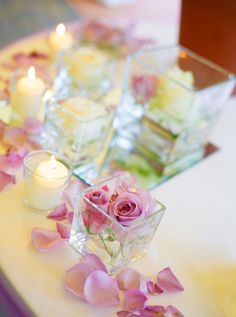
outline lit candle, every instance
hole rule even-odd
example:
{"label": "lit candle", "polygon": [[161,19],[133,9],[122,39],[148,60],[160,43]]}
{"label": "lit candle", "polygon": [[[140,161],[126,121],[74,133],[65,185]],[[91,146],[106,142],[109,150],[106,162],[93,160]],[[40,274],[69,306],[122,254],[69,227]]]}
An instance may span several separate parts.
{"label": "lit candle", "polygon": [[39,164],[35,171],[35,180],[39,186],[46,188],[57,188],[61,187],[64,183],[64,179],[68,176],[68,170],[65,166],[65,165],[55,159],[56,158],[52,155],[49,160],[44,161]]}
{"label": "lit candle", "polygon": [[52,50],[53,55],[54,54],[58,52],[67,50],[71,48],[73,46],[74,42],[73,36],[70,32],[66,31],[65,25],[61,23],[56,27],[56,31],[51,33],[49,37],[49,44]]}
{"label": "lit candle", "polygon": [[16,85],[15,91],[12,94],[11,99],[11,103],[12,107],[17,114],[23,119],[27,117],[34,117],[38,115],[39,110],[42,103],[42,98],[45,87],[44,81],[40,78],[35,75],[35,69],[32,65],[28,70],[28,76],[20,78]]}
{"label": "lit candle", "polygon": [[25,194],[28,204],[32,207],[41,210],[48,210],[53,208],[59,205],[62,196],[66,185],[69,178],[69,172],[66,166],[57,160],[56,160],[54,156],[51,156],[50,159],[40,162],[31,176],[30,178],[25,175]]}

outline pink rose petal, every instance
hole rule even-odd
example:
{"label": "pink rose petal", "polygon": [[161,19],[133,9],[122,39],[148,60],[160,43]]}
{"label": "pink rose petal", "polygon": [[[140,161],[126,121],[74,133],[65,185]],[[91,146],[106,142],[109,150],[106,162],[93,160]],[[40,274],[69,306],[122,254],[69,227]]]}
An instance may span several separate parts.
{"label": "pink rose petal", "polygon": [[5,171],[11,168],[17,168],[21,166],[22,164],[22,157],[16,153],[10,153],[7,155],[0,155],[0,170],[4,170]]}
{"label": "pink rose petal", "polygon": [[72,223],[74,215],[74,212],[72,211],[70,212],[68,212],[67,216],[67,220],[71,223]]}
{"label": "pink rose petal", "polygon": [[35,248],[37,250],[41,252],[48,252],[53,250],[59,246],[62,242],[64,240],[62,240],[60,235],[58,232],[40,228],[33,228],[31,234],[31,238],[33,245]]}
{"label": "pink rose petal", "polygon": [[184,316],[178,309],[171,305],[169,305],[166,309],[166,313],[165,317],[184,317]]}
{"label": "pink rose petal", "polygon": [[86,253],[88,254],[83,255],[80,260],[80,263],[84,263],[89,265],[93,270],[100,270],[106,273],[107,273],[107,271],[106,267],[102,261],[101,261],[99,257],[94,254],[90,253]]}
{"label": "pink rose petal", "polygon": [[96,270],[89,275],[85,283],[84,288],[84,292],[85,298],[89,304],[100,306],[109,306],[118,305],[119,303],[119,290],[116,281],[110,276],[106,273],[102,271]]}
{"label": "pink rose petal", "polygon": [[137,289],[141,288],[140,287],[140,281],[141,277],[139,272],[135,270],[130,268],[126,268],[121,271],[116,275],[116,279],[118,286],[120,290]]}
{"label": "pink rose petal", "polygon": [[80,191],[82,186],[84,186],[77,180],[72,180],[66,189],[64,193],[64,196],[67,202],[73,210],[75,209],[76,199],[77,196],[79,191]]}
{"label": "pink rose petal", "polygon": [[25,131],[21,128],[17,127],[5,127],[2,139],[2,142],[6,145],[14,147],[16,149],[20,149],[26,143],[27,139]]}
{"label": "pink rose petal", "polygon": [[84,291],[84,285],[86,281],[88,276],[93,272],[93,269],[88,265],[84,263],[79,263],[69,269],[65,274],[64,279],[63,279],[65,287],[74,294],[80,298],[85,300]]}
{"label": "pink rose petal", "polygon": [[37,135],[41,133],[42,131],[42,124],[38,119],[31,117],[33,118],[28,118],[25,120],[24,129],[28,135]]}
{"label": "pink rose petal", "polygon": [[140,285],[139,290],[145,294],[146,295],[150,294],[149,293],[147,286],[147,280],[143,278],[142,278],[140,282]]}
{"label": "pink rose petal", "polygon": [[104,185],[102,188],[104,191],[109,192],[109,188],[108,185]]}
{"label": "pink rose petal", "polygon": [[132,290],[127,290],[125,293],[124,301],[124,305],[125,309],[132,311],[134,311],[139,310],[144,308],[146,304],[147,298],[140,290],[134,289],[130,289]]}
{"label": "pink rose petal", "polygon": [[122,310],[124,311],[118,311],[117,314],[118,317],[142,317],[142,315],[138,314],[134,314],[133,312]]}
{"label": "pink rose petal", "polygon": [[150,280],[146,282],[147,288],[149,293],[154,294],[159,294],[163,293],[163,291],[158,285],[154,283]]}
{"label": "pink rose petal", "polygon": [[165,317],[166,315],[165,316],[166,311],[164,307],[159,305],[154,305],[150,306],[146,306],[143,310],[140,311],[141,316],[150,317]]}
{"label": "pink rose petal", "polygon": [[70,236],[71,226],[60,223],[56,223],[56,226],[57,230],[59,233],[62,239],[68,239]]}
{"label": "pink rose petal", "polygon": [[54,209],[47,217],[47,218],[60,221],[60,220],[64,220],[66,217],[67,212],[68,210],[65,203],[63,203],[61,204]]}
{"label": "pink rose petal", "polygon": [[5,123],[0,120],[0,141],[2,139],[6,125]]}
{"label": "pink rose petal", "polygon": [[168,266],[167,268],[166,268],[159,272],[157,279],[157,283],[156,284],[165,292],[169,292],[169,293],[173,292],[177,292],[185,290],[184,289],[182,285],[181,285],[177,278]]}
{"label": "pink rose petal", "polygon": [[0,171],[0,192],[9,184],[16,184],[16,177],[13,175],[8,174],[4,172]]}

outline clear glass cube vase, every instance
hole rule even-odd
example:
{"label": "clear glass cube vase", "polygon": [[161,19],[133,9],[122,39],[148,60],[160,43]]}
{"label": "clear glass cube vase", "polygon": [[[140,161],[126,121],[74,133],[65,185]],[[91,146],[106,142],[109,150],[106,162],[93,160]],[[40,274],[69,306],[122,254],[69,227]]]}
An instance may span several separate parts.
{"label": "clear glass cube vase", "polygon": [[133,180],[123,175],[110,178],[81,192],[80,192],[74,217],[69,242],[75,250],[82,254],[88,253],[94,253],[102,259],[111,273],[123,267],[129,263],[141,257],[146,253],[148,245],[152,239],[160,222],[164,212],[165,208],[161,203],[153,199],[148,192],[140,189],[135,186]]}
{"label": "clear glass cube vase", "polygon": [[208,143],[211,129],[217,117],[230,96],[235,84],[235,76],[217,65],[178,45],[174,45],[139,51],[128,58],[124,78],[122,99],[118,110],[117,127],[117,134],[120,144],[130,144],[129,151],[142,156],[162,174],[170,176],[192,164],[203,157],[206,144]]}
{"label": "clear glass cube vase", "polygon": [[96,169],[99,165],[106,147],[106,141],[108,133],[110,129],[113,114],[101,103],[94,100],[76,96],[69,96],[63,99],[57,100],[54,98],[47,100],[46,113],[44,123],[44,128],[42,136],[42,142],[43,148],[52,150],[64,157],[65,161],[73,170],[74,174],[80,174],[80,172],[85,170]]}

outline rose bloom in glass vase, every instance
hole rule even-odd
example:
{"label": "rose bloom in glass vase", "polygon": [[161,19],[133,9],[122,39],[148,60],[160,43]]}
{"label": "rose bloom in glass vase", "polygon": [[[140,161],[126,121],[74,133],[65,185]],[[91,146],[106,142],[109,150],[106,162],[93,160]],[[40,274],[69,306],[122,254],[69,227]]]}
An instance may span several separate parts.
{"label": "rose bloom in glass vase", "polygon": [[69,242],[78,251],[84,255],[88,252],[97,254],[108,266],[111,273],[146,254],[148,244],[151,241],[163,215],[165,208],[161,203],[153,199],[148,191],[141,189],[136,186],[133,178],[125,173],[106,180],[85,190],[80,192],[75,213]]}

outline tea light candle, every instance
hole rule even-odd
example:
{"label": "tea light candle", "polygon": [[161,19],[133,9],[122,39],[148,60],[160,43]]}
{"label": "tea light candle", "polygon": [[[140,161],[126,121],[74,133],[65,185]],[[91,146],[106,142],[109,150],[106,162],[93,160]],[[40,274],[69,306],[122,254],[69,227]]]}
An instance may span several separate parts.
{"label": "tea light candle", "polygon": [[32,65],[28,70],[28,76],[20,78],[16,85],[16,89],[12,94],[11,103],[12,107],[17,114],[23,119],[27,117],[34,117],[38,115],[39,110],[42,103],[42,98],[45,87],[44,81],[40,78],[35,75],[35,69]]}
{"label": "tea light candle", "polygon": [[52,155],[50,158],[41,162],[36,166],[35,170],[30,173],[25,168],[25,196],[28,203],[31,207],[41,210],[48,210],[53,208],[59,205],[62,196],[66,185],[69,178],[69,172],[66,166],[60,162]]}
{"label": "tea light candle", "polygon": [[64,179],[68,176],[68,170],[65,166],[65,165],[55,159],[56,158],[52,155],[49,160],[44,161],[39,164],[35,171],[35,183],[36,181],[39,186],[46,188],[57,188],[61,187],[64,183]]}
{"label": "tea light candle", "polygon": [[74,42],[74,41],[73,37],[71,33],[66,31],[65,25],[61,23],[56,27],[56,31],[51,33],[49,37],[49,44],[54,54],[60,51],[64,51],[69,49],[73,46]]}

